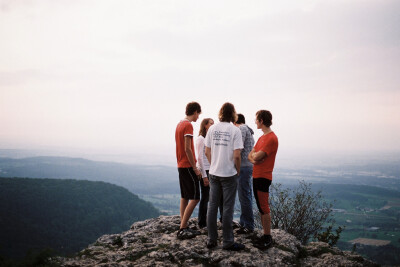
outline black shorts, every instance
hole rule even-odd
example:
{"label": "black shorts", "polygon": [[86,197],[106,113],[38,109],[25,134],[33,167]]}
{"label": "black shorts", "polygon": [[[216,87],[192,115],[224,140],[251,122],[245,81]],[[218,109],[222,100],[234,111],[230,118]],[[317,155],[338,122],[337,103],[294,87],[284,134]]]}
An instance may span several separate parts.
{"label": "black shorts", "polygon": [[193,169],[194,168],[178,168],[181,197],[182,198],[192,200],[190,199],[198,200],[200,199],[200,195],[199,180]]}
{"label": "black shorts", "polygon": [[253,178],[253,190],[259,212],[262,214],[268,214],[270,213],[269,200],[269,188],[271,184],[272,181],[268,179],[264,178]]}

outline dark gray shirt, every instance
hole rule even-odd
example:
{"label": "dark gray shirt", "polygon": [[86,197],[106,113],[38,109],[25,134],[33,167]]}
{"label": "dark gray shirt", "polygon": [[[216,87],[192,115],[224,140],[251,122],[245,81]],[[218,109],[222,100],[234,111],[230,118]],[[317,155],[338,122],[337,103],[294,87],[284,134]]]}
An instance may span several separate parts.
{"label": "dark gray shirt", "polygon": [[239,126],[242,135],[243,145],[244,147],[241,152],[241,166],[244,167],[253,167],[252,163],[248,160],[248,155],[253,148],[255,143],[255,141],[253,135],[254,133],[252,129],[245,124],[243,124]]}

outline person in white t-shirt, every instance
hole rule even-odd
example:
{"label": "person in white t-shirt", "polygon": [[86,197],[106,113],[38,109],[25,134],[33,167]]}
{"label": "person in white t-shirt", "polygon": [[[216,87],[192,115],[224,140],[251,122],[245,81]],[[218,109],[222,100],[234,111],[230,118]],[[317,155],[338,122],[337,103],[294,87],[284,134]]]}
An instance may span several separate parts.
{"label": "person in white t-shirt", "polygon": [[232,124],[237,121],[237,117],[234,105],[230,103],[224,103],[219,112],[219,123],[210,127],[205,138],[205,152],[210,164],[209,176],[210,192],[209,204],[207,218],[208,240],[207,247],[212,248],[217,246],[217,240],[218,236],[217,229],[217,215],[220,198],[223,194],[223,214],[222,218],[223,238],[223,249],[237,251],[245,248],[243,244],[235,243],[232,224],[235,200],[237,190],[238,176],[240,172],[241,156],[241,149],[243,149],[242,135],[240,129]]}
{"label": "person in white t-shirt", "polygon": [[210,164],[208,160],[205,155],[205,148],[204,143],[206,135],[208,130],[215,122],[210,118],[206,118],[202,120],[200,127],[199,135],[196,141],[196,147],[198,158],[197,162],[197,166],[201,172],[202,178],[200,181],[201,195],[198,214],[198,224],[200,228],[206,227],[207,223],[207,209],[209,198],[209,189],[210,191],[209,182],[209,178],[208,180]]}

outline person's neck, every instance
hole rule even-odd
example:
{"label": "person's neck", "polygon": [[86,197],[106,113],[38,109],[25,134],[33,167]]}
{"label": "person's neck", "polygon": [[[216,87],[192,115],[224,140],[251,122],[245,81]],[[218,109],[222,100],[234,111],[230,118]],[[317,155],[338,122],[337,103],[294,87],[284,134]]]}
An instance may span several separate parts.
{"label": "person's neck", "polygon": [[192,114],[191,116],[187,116],[184,118],[190,122],[192,122],[194,120],[194,116]]}
{"label": "person's neck", "polygon": [[271,128],[269,127],[263,126],[262,129],[264,135],[268,134],[268,133],[272,132]]}

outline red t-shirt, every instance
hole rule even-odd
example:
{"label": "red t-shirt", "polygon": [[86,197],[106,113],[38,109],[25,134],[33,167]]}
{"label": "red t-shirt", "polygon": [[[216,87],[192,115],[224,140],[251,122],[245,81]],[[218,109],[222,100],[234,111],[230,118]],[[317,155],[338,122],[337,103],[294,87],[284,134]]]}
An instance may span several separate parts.
{"label": "red t-shirt", "polygon": [[254,147],[255,152],[263,151],[268,155],[264,159],[264,161],[260,163],[253,166],[253,178],[266,178],[272,181],[272,174],[274,166],[276,156],[278,148],[278,139],[274,132],[271,132],[267,134],[260,137]]}
{"label": "red t-shirt", "polygon": [[186,135],[191,137],[191,147],[193,155],[193,158],[196,164],[196,159],[195,154],[193,138],[193,127],[191,123],[187,120],[183,120],[178,123],[176,130],[175,136],[176,142],[176,153],[178,168],[188,168],[192,167],[189,161],[185,151],[185,143],[184,139]]}

